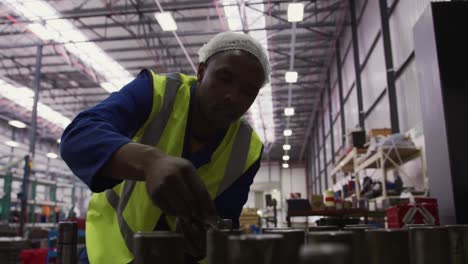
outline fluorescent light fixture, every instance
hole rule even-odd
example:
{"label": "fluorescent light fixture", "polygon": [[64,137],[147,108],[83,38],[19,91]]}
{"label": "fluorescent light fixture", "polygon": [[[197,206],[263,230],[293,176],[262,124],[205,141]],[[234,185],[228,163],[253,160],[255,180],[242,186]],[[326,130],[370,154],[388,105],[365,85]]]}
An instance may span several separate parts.
{"label": "fluorescent light fixture", "polygon": [[25,128],[26,126],[26,124],[18,120],[11,120],[7,123],[10,125],[17,128]]}
{"label": "fluorescent light fixture", "polygon": [[285,155],[281,158],[285,161],[288,161],[290,159],[289,155]]}
{"label": "fluorescent light fixture", "polygon": [[290,150],[291,149],[291,145],[287,144],[284,144],[283,146],[283,150]]}
{"label": "fluorescent light fixture", "polygon": [[29,30],[35,34],[35,35],[44,40],[50,40],[54,38],[50,32],[42,25],[38,23],[32,23],[34,24],[30,24],[27,26],[28,30]]}
{"label": "fluorescent light fixture", "polygon": [[58,155],[56,153],[50,152],[46,154],[47,157],[51,159],[57,159],[58,157]]}
{"label": "fluorescent light fixture", "polygon": [[119,88],[118,88],[113,84],[109,82],[104,82],[100,84],[100,86],[110,93],[115,92],[119,90]]}
{"label": "fluorescent light fixture", "polygon": [[296,83],[298,78],[298,74],[297,72],[289,71],[291,72],[286,72],[285,77],[286,82],[289,83]]}
{"label": "fluorescent light fixture", "polygon": [[[64,46],[70,53],[77,57],[83,62],[85,66],[94,69],[100,75],[102,82],[109,82],[116,86],[111,92],[117,88],[120,89],[125,83],[125,81],[134,77],[117,62],[109,56],[98,46],[95,43],[89,42],[87,36],[82,32],[69,20],[61,18],[60,13],[46,1],[42,0],[3,0],[2,3],[4,3],[12,10],[19,15],[37,23],[28,24],[28,29],[44,41],[54,41],[60,43],[65,43]],[[45,25],[41,24],[45,20]]]}
{"label": "fluorescent light fixture", "polygon": [[284,131],[283,135],[287,137],[291,136],[292,134],[292,130],[291,129],[288,129],[284,130]]}
{"label": "fluorescent light fixture", "polygon": [[155,17],[161,27],[163,31],[173,31],[177,30],[177,25],[171,13],[169,12],[162,12],[158,13],[155,13]]}
{"label": "fluorescent light fixture", "polygon": [[289,168],[289,164],[288,163],[284,163],[283,162],[282,167],[285,169]]}
{"label": "fluorescent light fixture", "polygon": [[284,114],[287,116],[292,116],[296,113],[295,112],[294,108],[290,107],[288,107],[284,109]]}
{"label": "fluorescent light fixture", "polygon": [[58,140],[57,138],[57,143],[60,144],[61,142],[61,138],[59,138]]}
{"label": "fluorescent light fixture", "polygon": [[40,0],[24,0],[20,1],[16,0],[2,0],[2,2],[8,5],[19,14],[24,17],[32,21],[37,21],[51,19],[56,18],[60,15],[56,10],[44,1]]}
{"label": "fluorescent light fixture", "polygon": [[299,22],[303,20],[304,14],[304,4],[302,3],[290,3],[288,6],[287,14],[289,23],[290,22]]}
{"label": "fluorescent light fixture", "polygon": [[229,29],[233,31],[240,30],[242,30],[242,22],[240,18],[240,15],[238,6],[234,5],[229,5],[231,6],[225,6],[223,7],[226,18],[227,18]]}
{"label": "fluorescent light fixture", "polygon": [[11,140],[7,140],[9,141],[5,141],[5,143],[6,145],[14,148],[19,146],[19,143],[15,141]]}
{"label": "fluorescent light fixture", "polygon": [[263,216],[263,212],[261,210],[257,210],[257,215],[262,216]]}
{"label": "fluorescent light fixture", "polygon": [[[22,107],[31,112],[34,104],[33,97],[34,93],[31,89],[17,84],[13,81],[9,80],[7,83],[4,79],[0,79],[0,96],[1,96]],[[71,122],[70,119],[66,117],[42,103],[38,101],[38,116],[62,128],[64,128]]]}

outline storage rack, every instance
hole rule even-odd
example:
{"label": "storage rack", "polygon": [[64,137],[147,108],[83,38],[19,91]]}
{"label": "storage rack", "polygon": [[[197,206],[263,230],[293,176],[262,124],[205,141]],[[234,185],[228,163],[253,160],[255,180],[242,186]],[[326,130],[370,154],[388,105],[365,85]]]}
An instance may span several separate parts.
{"label": "storage rack", "polygon": [[[76,202],[76,192],[77,188],[85,188],[77,183],[54,180],[32,176],[30,176],[28,180],[29,182],[28,199],[27,203],[29,212],[29,218],[33,222],[26,223],[26,227],[53,227],[55,223],[35,223],[34,218],[36,206],[67,207],[71,208]],[[11,206],[20,205],[21,200],[13,195],[13,182],[22,182],[24,177],[24,172],[20,168],[23,160],[19,160],[6,166],[0,170],[0,179],[3,179],[3,197],[0,197],[0,204],[2,209],[0,215],[0,222],[10,222],[10,214]],[[37,200],[37,186],[45,186],[49,188],[49,200]],[[57,192],[58,188],[71,189],[70,201],[66,202],[62,200],[57,199]],[[40,174],[44,172],[31,170],[31,175]],[[18,223],[8,223],[14,227]],[[53,209],[51,214],[55,213]]]}
{"label": "storage rack", "polygon": [[[404,147],[390,146],[392,147],[380,148],[374,153],[368,156],[364,155],[367,150],[355,148],[341,158],[331,172],[331,176],[335,176],[340,172],[349,174],[355,176],[355,194],[349,197],[344,197],[343,191],[340,198],[350,200],[354,195],[358,201],[361,200],[360,191],[360,183],[359,172],[369,169],[376,169],[381,171],[381,176],[379,179],[382,184],[382,195],[369,200],[372,201],[381,201],[387,198],[400,198],[398,197],[388,195],[386,183],[387,179],[388,171],[393,170],[397,170],[406,175],[405,171],[402,168],[403,165],[414,160],[419,159],[421,163],[423,180],[424,186],[422,191],[427,192],[428,188],[427,183],[427,170],[422,149],[415,147]],[[337,180],[334,184],[334,189],[341,188],[342,182]],[[341,180],[346,179],[343,176]]]}

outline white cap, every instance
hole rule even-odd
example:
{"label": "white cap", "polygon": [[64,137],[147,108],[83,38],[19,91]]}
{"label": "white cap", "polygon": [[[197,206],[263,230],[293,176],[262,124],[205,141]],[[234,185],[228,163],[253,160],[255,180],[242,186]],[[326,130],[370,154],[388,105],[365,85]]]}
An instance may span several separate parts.
{"label": "white cap", "polygon": [[270,77],[271,67],[267,55],[266,51],[259,42],[249,35],[248,34],[232,32],[222,32],[213,37],[209,42],[201,47],[198,52],[199,58],[200,63],[206,62],[211,56],[217,53],[222,51],[233,50],[242,50],[248,52],[253,55],[258,59],[262,66],[264,71],[265,77],[265,83],[268,83],[270,81]]}

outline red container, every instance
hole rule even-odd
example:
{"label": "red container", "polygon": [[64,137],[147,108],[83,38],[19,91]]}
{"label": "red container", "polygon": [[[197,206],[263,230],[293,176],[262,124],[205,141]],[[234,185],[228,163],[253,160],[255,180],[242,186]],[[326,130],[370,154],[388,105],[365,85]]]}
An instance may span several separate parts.
{"label": "red container", "polygon": [[387,216],[388,228],[399,228],[403,227],[407,224],[427,224],[440,225],[439,218],[437,200],[432,198],[417,198],[416,204],[411,204],[407,203],[388,208],[386,212]]}
{"label": "red container", "polygon": [[21,254],[21,258],[22,264],[46,264],[48,250],[44,248],[40,248],[42,249],[32,249],[22,250]]}

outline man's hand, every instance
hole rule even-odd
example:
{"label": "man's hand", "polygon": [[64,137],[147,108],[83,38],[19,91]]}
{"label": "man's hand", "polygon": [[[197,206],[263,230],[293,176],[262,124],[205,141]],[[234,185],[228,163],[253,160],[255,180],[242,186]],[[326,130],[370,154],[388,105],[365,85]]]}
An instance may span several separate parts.
{"label": "man's hand", "polygon": [[154,203],[163,211],[167,214],[179,217],[185,220],[195,219],[208,224],[212,224],[216,223],[217,217],[216,210],[208,192],[200,177],[198,176],[195,168],[188,160],[181,158],[164,155],[146,163],[144,173],[148,192]]}
{"label": "man's hand", "polygon": [[198,261],[204,259],[206,256],[206,247],[207,249],[206,240],[206,226],[200,222],[192,221],[186,221],[180,218],[177,218],[176,225],[176,232],[180,233],[184,236],[185,242],[186,252]]}

